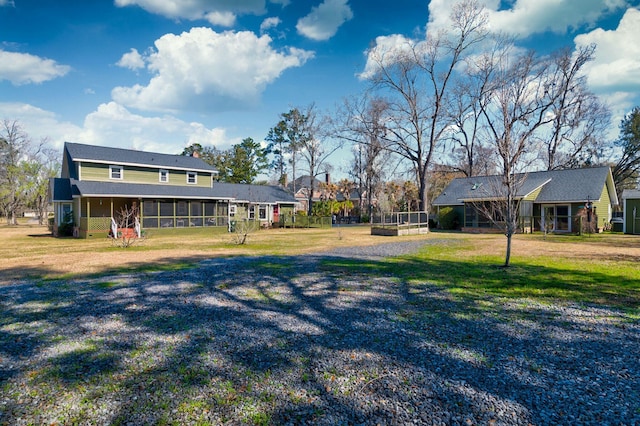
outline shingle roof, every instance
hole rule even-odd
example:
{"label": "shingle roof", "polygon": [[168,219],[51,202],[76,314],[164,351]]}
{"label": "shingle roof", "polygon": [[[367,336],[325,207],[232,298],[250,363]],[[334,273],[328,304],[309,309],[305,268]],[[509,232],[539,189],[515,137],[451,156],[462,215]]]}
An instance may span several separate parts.
{"label": "shingle roof", "polygon": [[72,187],[70,183],[70,179],[62,178],[52,178],[49,182],[49,191],[50,202],[67,201],[71,201],[73,197]]}
{"label": "shingle roof", "polygon": [[271,204],[280,203],[295,203],[295,199],[291,193],[279,187],[263,185],[248,185],[224,183],[214,183],[212,188],[149,184],[134,184],[110,182],[86,181],[79,181],[72,179],[63,179],[57,178],[52,180],[53,192],[53,199],[57,201],[71,200],[74,195],[89,197],[117,197],[150,198],[214,199],[240,201]]}
{"label": "shingle roof", "polygon": [[[597,167],[595,168],[572,169],[552,171],[534,172],[522,175],[525,180],[518,190],[516,197],[521,198],[540,188],[540,192],[536,198],[536,202],[576,202],[599,199],[603,188],[610,176],[610,167]],[[481,177],[461,178],[454,179],[434,201],[432,205],[462,205],[464,201],[468,201],[494,198],[500,195],[498,185],[494,182],[499,182],[499,176],[485,176]],[[611,196],[615,196],[615,190]],[[614,189],[609,187],[610,192]]]}
{"label": "shingle roof", "polygon": [[214,182],[212,191],[217,195],[222,194],[226,197],[240,201],[246,201],[256,203],[275,203],[280,202],[293,203],[297,202],[294,196],[290,191],[278,186],[264,185],[234,184],[230,183]]}
{"label": "shingle roof", "polygon": [[65,142],[65,148],[73,161],[82,161],[97,162],[119,164],[131,164],[162,168],[175,169],[183,169],[197,171],[216,172],[216,169],[199,158],[188,156],[155,153],[125,149],[81,144],[68,142]]}
{"label": "shingle roof", "polygon": [[598,200],[602,194],[603,186],[607,181],[610,171],[610,167],[599,167],[595,168],[572,169],[544,172],[538,173],[546,173],[552,179],[549,185],[545,185],[536,200],[540,202],[563,201],[574,202],[579,202],[589,200]]}

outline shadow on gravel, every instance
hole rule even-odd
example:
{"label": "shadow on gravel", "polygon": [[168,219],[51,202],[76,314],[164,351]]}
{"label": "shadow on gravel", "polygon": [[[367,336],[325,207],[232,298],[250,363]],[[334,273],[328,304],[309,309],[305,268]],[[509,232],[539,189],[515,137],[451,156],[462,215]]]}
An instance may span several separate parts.
{"label": "shadow on gravel", "polygon": [[[454,262],[434,264],[422,261],[357,260],[309,256],[218,259],[204,261],[194,268],[112,275],[0,288],[0,424],[27,423],[176,424],[433,424],[509,424],[632,423],[640,421],[640,380],[636,358],[640,350],[638,323],[611,309],[564,307],[496,297],[470,293],[460,298],[429,281],[442,279],[449,269],[462,267]],[[552,278],[541,286],[554,286]]]}

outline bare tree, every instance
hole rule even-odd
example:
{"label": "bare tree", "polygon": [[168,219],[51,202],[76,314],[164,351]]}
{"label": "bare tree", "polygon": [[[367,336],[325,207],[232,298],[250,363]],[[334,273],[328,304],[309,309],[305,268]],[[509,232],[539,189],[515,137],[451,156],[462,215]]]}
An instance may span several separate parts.
{"label": "bare tree", "polygon": [[554,102],[549,112],[554,118],[548,125],[550,129],[548,135],[542,135],[545,149],[541,151],[547,170],[570,168],[592,163],[594,155],[599,149],[610,123],[610,116],[607,107],[588,89],[585,75],[581,73],[583,66],[594,58],[595,45],[590,45],[573,52],[569,49],[562,49],[554,53],[551,58],[551,65],[549,71],[549,93],[554,97]]}
{"label": "bare tree", "polygon": [[623,189],[628,188],[635,188],[640,182],[640,107],[636,106],[621,121],[620,126],[620,134],[618,138],[614,143],[615,147],[619,149],[619,157],[615,164],[612,172],[619,198]]}
{"label": "bare tree", "polygon": [[115,212],[116,234],[111,236],[112,245],[122,248],[127,248],[143,241],[144,239],[143,235],[138,235],[136,226],[139,224],[139,208],[135,202],[130,206],[124,205],[119,211]]}
{"label": "bare tree", "polygon": [[0,208],[5,216],[8,224],[17,224],[17,218],[27,207],[38,211],[40,223],[43,223],[45,210],[48,203],[47,191],[49,178],[56,175],[59,167],[57,162],[53,159],[55,155],[51,150],[47,148],[48,139],[44,138],[38,143],[34,144],[17,120],[4,120],[0,125]]}
{"label": "bare tree", "polygon": [[499,182],[494,182],[489,189],[496,192],[492,195],[487,207],[480,207],[485,210],[487,218],[502,229],[507,239],[507,244],[504,267],[510,265],[512,235],[518,230],[519,192],[525,180],[519,172],[525,171],[538,152],[539,147],[536,143],[536,132],[549,123],[553,118],[549,113],[555,101],[552,84],[548,79],[549,64],[539,58],[532,51],[522,54],[514,54],[500,55],[495,63],[487,63],[491,76],[491,83],[483,95],[483,100],[480,104],[483,117],[486,122],[487,135],[497,153],[500,169]]}
{"label": "bare tree", "polygon": [[482,110],[486,105],[487,99],[484,95],[489,89],[494,77],[494,66],[505,53],[505,47],[510,44],[511,40],[500,34],[491,36],[492,44],[481,53],[467,56],[461,65],[464,70],[455,82],[454,86],[448,95],[450,108],[449,110],[451,125],[447,132],[450,147],[445,146],[445,150],[450,148],[452,161],[451,167],[469,177],[473,176],[495,174],[497,167],[494,150],[481,137],[484,124]]}
{"label": "bare tree", "polygon": [[47,147],[49,141],[47,137],[40,141],[36,151],[31,153],[29,160],[23,162],[21,166],[23,183],[22,188],[22,192],[25,199],[26,206],[37,213],[38,221],[40,225],[44,225],[49,203],[49,180],[59,174],[60,164],[58,160],[59,154]]}
{"label": "bare tree", "polygon": [[[296,138],[295,145],[300,158],[308,173],[310,180],[310,186],[308,189],[308,214],[312,215],[312,207],[313,197],[315,190],[315,178],[322,173],[328,172],[331,168],[327,162],[328,158],[337,150],[341,147],[340,143],[328,138],[326,132],[323,131],[327,126],[320,122],[321,120],[318,116],[314,105],[311,105],[302,112],[295,108],[296,119],[291,134],[295,134]],[[291,144],[292,137],[289,138]]]}
{"label": "bare tree", "polygon": [[344,106],[336,112],[333,124],[335,136],[344,140],[352,145],[353,160],[349,175],[354,179],[359,196],[359,208],[361,213],[371,215],[375,194],[381,190],[383,180],[385,176],[385,167],[390,163],[390,153],[385,149],[384,142],[385,123],[388,105],[382,98],[372,98],[366,93],[361,96],[344,101]]}
{"label": "bare tree", "polygon": [[412,163],[419,189],[421,209],[428,211],[428,175],[437,147],[443,143],[443,134],[451,124],[447,94],[454,78],[456,69],[466,55],[487,37],[486,24],[486,17],[480,5],[474,1],[467,0],[453,6],[451,17],[452,24],[448,31],[435,34],[428,34],[426,41],[418,43],[407,41],[402,48],[387,49],[376,47],[369,51],[369,60],[374,71],[370,73],[369,77],[373,87],[387,94],[390,113],[385,132],[386,148]]}

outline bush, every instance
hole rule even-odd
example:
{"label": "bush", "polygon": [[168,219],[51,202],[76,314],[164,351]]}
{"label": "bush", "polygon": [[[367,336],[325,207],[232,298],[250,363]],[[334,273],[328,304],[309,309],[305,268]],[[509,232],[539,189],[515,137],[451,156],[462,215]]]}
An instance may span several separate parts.
{"label": "bush", "polygon": [[69,211],[64,217],[62,223],[58,227],[58,236],[64,237],[73,236],[74,227],[75,227],[74,221],[73,212]]}
{"label": "bush", "polygon": [[438,216],[438,218],[440,229],[451,230],[458,229],[460,223],[458,215],[456,211],[451,207],[447,207],[440,209]]}

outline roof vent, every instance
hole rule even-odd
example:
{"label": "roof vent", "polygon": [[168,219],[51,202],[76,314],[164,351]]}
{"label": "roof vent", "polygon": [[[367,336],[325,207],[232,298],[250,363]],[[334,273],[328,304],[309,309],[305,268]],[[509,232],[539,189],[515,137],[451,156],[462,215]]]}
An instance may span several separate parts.
{"label": "roof vent", "polygon": [[472,187],[471,186],[471,190],[475,190],[481,187],[482,185],[482,183],[474,183]]}

